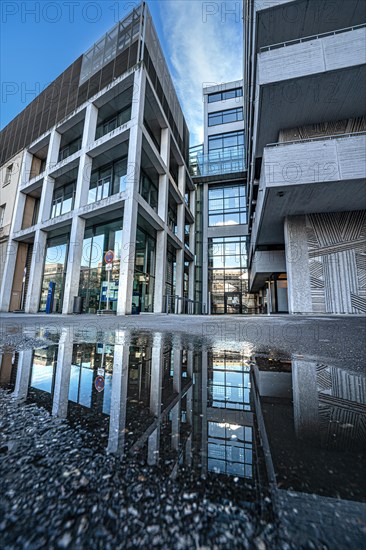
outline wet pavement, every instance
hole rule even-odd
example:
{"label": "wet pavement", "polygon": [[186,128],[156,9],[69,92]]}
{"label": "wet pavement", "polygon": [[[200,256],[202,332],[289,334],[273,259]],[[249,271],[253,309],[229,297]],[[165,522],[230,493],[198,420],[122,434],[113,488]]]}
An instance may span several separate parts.
{"label": "wet pavement", "polygon": [[[211,320],[172,332],[144,326],[157,320],[116,322],[114,327],[106,320],[91,326],[73,319],[65,326],[55,320],[17,323],[10,316],[2,326],[2,343],[0,359],[0,548],[249,548],[265,549],[364,548],[366,532],[365,475],[366,409],[366,388],[364,343],[361,336],[365,319],[297,319],[261,319],[246,324],[233,320]],[[283,336],[272,341],[277,329]]]}

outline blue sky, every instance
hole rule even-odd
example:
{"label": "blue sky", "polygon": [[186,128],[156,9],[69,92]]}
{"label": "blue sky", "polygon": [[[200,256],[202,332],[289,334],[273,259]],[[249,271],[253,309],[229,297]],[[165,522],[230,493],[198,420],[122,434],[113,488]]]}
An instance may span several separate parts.
{"label": "blue sky", "polygon": [[[1,107],[0,120],[2,128],[23,109],[54,79],[113,25],[139,3],[134,1],[50,0],[3,0],[1,4]],[[240,55],[242,42],[241,1],[161,0],[147,0],[190,130],[192,144],[202,141],[202,86],[242,78],[242,61]]]}

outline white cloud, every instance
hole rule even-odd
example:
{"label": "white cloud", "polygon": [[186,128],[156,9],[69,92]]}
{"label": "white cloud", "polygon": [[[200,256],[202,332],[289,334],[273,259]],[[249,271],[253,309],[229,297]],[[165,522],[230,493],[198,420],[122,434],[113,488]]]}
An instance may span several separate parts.
{"label": "white cloud", "polygon": [[202,86],[221,83],[241,79],[243,70],[242,59],[243,40],[242,35],[241,2],[212,2],[196,0],[164,0],[160,5],[164,36],[168,49],[167,55],[169,56],[173,70],[172,77],[180,99],[190,132],[192,144],[203,143],[203,115]]}

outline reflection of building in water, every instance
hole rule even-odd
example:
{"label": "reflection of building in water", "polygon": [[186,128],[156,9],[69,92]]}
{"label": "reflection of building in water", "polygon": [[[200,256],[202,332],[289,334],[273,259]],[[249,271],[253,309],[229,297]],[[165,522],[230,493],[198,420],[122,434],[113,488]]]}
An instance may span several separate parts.
{"label": "reflection of building in water", "polygon": [[202,353],[202,367],[201,372],[202,412],[200,418],[202,470],[210,472],[253,479],[254,475],[253,467],[255,439],[254,413],[251,405],[250,390],[250,367],[246,364],[242,353],[221,350]]}
{"label": "reflection of building in water", "polygon": [[17,366],[18,354],[14,353],[5,353],[0,355],[0,387],[9,390],[14,390],[17,370]]}

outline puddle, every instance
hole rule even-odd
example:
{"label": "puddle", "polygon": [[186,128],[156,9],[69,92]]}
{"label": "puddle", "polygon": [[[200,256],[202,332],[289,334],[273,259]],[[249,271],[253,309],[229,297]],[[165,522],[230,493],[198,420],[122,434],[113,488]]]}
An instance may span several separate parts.
{"label": "puddle", "polygon": [[[255,348],[245,343],[229,348],[226,343],[209,344],[193,336],[117,331],[87,338],[66,329],[55,335],[44,329],[33,335],[37,346],[43,341],[42,347],[2,354],[0,366],[0,386],[12,393],[13,402],[33,411],[45,409],[56,423],[52,428],[52,442],[58,442],[57,425],[62,432],[67,425],[75,436],[75,448],[68,442],[67,451],[94,454],[135,469],[141,486],[151,476],[159,484],[176,483],[178,518],[183,514],[187,502],[191,505],[186,526],[179,535],[182,548],[203,545],[218,547],[250,547],[255,540],[257,547],[301,547],[306,544],[361,547],[365,515],[364,447],[366,438],[366,378],[348,365],[341,367],[300,356]],[[158,547],[178,542],[161,533],[161,522],[149,533],[143,516],[139,521],[148,539],[137,539],[136,545],[151,543],[149,537],[160,536],[155,541]],[[223,522],[223,534],[212,534],[212,528],[201,526],[202,502],[207,516],[210,505],[214,507],[217,525]],[[1,446],[0,460],[11,460],[12,442],[9,434]],[[127,493],[122,498],[124,507],[132,506],[135,498]],[[42,433],[44,426],[36,420],[32,428],[35,434]],[[243,529],[235,532],[234,540],[229,531],[235,525],[241,525]],[[114,476],[113,469],[101,483],[113,485],[108,479]],[[47,451],[42,450],[42,460],[47,461]],[[80,463],[81,477],[87,476]],[[152,497],[162,502],[163,496]],[[4,461],[3,476],[7,466]]]}

